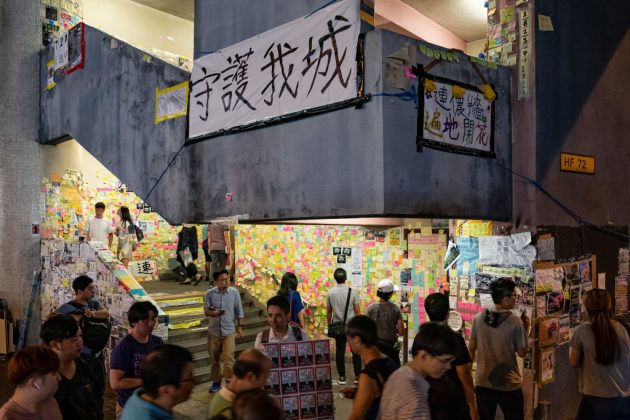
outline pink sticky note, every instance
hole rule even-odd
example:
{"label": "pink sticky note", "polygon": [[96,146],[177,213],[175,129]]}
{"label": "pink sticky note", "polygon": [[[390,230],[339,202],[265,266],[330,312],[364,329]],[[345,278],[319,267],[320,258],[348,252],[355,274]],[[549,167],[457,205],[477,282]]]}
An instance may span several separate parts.
{"label": "pink sticky note", "polygon": [[415,74],[413,73],[412,68],[413,67],[407,67],[406,69],[405,67],[404,73],[406,77],[415,79],[417,78]]}

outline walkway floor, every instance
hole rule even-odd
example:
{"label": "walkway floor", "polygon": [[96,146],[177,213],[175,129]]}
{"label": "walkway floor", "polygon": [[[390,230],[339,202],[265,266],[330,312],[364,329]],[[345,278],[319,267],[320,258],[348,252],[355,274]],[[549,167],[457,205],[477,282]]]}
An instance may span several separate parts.
{"label": "walkway floor", "polygon": [[[206,419],[207,407],[210,395],[207,390],[207,385],[201,385],[194,388],[189,400],[179,405],[175,409],[175,419],[180,420]],[[335,418],[340,420],[347,419],[351,413],[352,401],[342,397],[339,391],[342,387],[337,385],[335,380],[333,388],[336,414]],[[0,405],[4,404],[11,396],[13,392],[13,386],[7,381],[7,361],[2,360],[0,363]],[[105,396],[105,409],[104,407],[105,420],[115,420],[115,413],[116,397],[114,392],[108,387]],[[347,364],[346,371],[352,372],[352,364]]]}

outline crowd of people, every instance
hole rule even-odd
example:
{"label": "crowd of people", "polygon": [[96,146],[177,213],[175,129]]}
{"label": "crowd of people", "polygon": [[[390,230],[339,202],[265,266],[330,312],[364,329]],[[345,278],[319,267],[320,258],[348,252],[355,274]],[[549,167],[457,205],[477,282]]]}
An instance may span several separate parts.
{"label": "crowd of people", "polygon": [[[450,310],[448,295],[435,292],[424,299],[424,308],[430,320],[419,327],[411,348],[411,361],[401,368],[399,339],[405,332],[401,310],[389,301],[397,289],[391,280],[381,280],[377,286],[378,301],[369,306],[365,315],[361,314],[358,293],[346,284],[347,272],[339,267],[334,273],[335,286],[328,291],[326,301],[328,332],[336,346],[336,367],[342,396],[353,400],[350,419],[437,419],[494,420],[498,405],[506,420],[524,419],[524,402],[517,356],[524,357],[529,346],[530,321],[525,314],[515,315],[516,285],[510,278],[499,278],[490,285],[494,307],[476,315],[473,321],[468,346],[462,336],[446,325]],[[104,394],[107,380],[116,394],[116,417],[124,419],[172,419],[174,406],[188,400],[195,384],[192,354],[184,348],[164,342],[153,334],[158,314],[157,308],[148,301],[135,302],[128,310],[129,332],[111,351],[108,379],[105,373],[103,351],[110,334],[109,313],[95,297],[95,285],[90,277],[83,275],[73,280],[74,299],[62,305],[43,323],[40,334],[42,345],[24,348],[15,354],[9,362],[8,378],[16,386],[13,396],[0,410],[0,420],[103,419]],[[235,358],[235,340],[243,335],[244,315],[240,292],[231,285],[228,271],[221,267],[212,273],[215,285],[205,293],[204,312],[208,319],[208,346],[211,382],[207,419],[282,419],[279,401],[264,390],[270,374],[271,362],[264,352],[266,343],[309,340],[297,278],[294,273],[284,273],[277,294],[266,302],[268,328],[258,333],[252,347],[243,351]],[[625,328],[612,318],[611,299],[606,290],[594,289],[585,293],[583,300],[590,321],[577,327],[570,341],[569,365],[580,369],[579,389],[582,394],[577,419],[613,419],[630,418],[630,339]],[[346,386],[345,353],[348,346],[351,352],[354,386]],[[97,222],[90,229],[90,235],[108,233],[107,227]],[[116,229],[126,230],[128,212],[121,211],[122,221]],[[223,259],[210,247],[211,261]]]}

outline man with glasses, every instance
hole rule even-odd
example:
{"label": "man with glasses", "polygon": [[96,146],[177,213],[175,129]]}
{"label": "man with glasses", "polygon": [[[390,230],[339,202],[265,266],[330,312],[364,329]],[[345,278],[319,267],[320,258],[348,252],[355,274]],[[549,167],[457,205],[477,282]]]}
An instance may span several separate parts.
{"label": "man with glasses", "polygon": [[[430,322],[422,325],[414,340],[412,347],[412,361],[391,374],[384,387],[381,398],[380,418],[385,419],[408,420],[431,420],[431,415],[428,396],[430,386],[426,378],[430,377],[436,379],[441,377],[450,369],[458,350],[458,344],[454,332],[448,327],[435,323]],[[400,399],[404,397],[404,403]]]}
{"label": "man with glasses", "polygon": [[141,376],[143,383],[143,387],[136,390],[125,405],[121,420],[142,420],[146,419],[165,420],[173,419],[172,407],[189,399],[194,384],[192,356],[189,351],[179,346],[168,344],[158,346],[148,354],[141,366]]}
{"label": "man with glasses", "polygon": [[517,298],[515,283],[509,278],[499,278],[490,285],[491,295],[495,306],[494,310],[487,309],[483,312],[476,315],[473,322],[469,344],[469,352],[473,361],[477,355],[477,364],[475,376],[477,402],[480,420],[489,420],[495,418],[496,406],[500,406],[506,420],[522,420],[524,416],[524,402],[521,386],[521,377],[516,358],[516,354],[523,358],[526,354],[528,345],[527,332],[529,328],[529,318],[523,313],[520,318],[512,313]]}

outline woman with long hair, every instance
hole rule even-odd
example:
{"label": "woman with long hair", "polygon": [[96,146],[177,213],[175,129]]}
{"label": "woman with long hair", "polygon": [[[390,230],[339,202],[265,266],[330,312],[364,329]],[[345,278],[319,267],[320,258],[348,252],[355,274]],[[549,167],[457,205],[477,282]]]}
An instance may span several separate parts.
{"label": "woman with long hair", "polygon": [[612,308],[610,295],[603,289],[591,289],[583,295],[583,302],[589,317],[589,322],[577,326],[570,342],[569,357],[569,364],[573,367],[580,367],[579,391],[583,394],[577,416],[577,420],[626,419],[630,418],[630,339],[626,330],[620,323],[612,319]]}
{"label": "woman with long hair", "polygon": [[303,308],[304,309],[301,297],[297,289],[298,281],[296,275],[291,272],[287,272],[282,276],[280,288],[276,295],[286,298],[290,305],[290,315],[289,324],[292,326],[298,326],[303,329],[305,328]]}
{"label": "woman with long hair", "polygon": [[121,206],[117,213],[119,219],[115,229],[115,234],[118,239],[117,254],[117,258],[121,261],[125,268],[128,268],[129,261],[131,260],[136,241],[134,224],[128,207],[124,206]]}

